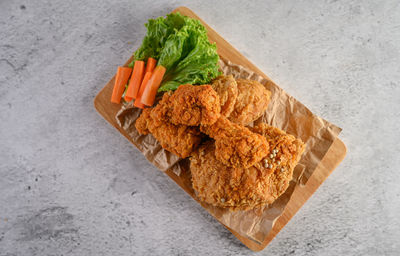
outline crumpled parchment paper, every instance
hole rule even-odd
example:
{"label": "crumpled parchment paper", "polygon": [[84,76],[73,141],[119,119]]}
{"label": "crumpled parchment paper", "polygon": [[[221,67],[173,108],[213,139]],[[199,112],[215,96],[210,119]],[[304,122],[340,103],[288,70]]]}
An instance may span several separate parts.
{"label": "crumpled parchment paper", "polygon": [[[272,92],[271,100],[265,113],[253,123],[265,122],[299,138],[306,144],[306,149],[299,163],[295,168],[293,178],[287,191],[272,204],[260,209],[234,212],[199,202],[205,209],[223,224],[242,235],[251,239],[256,242],[261,243],[272,228],[275,221],[282,213],[296,186],[304,185],[312,174],[340,132],[340,128],[315,115],[304,105],[292,97],[271,81],[242,66],[234,64],[227,60],[221,59],[219,64],[223,73],[227,75],[231,74],[236,78],[257,80]],[[116,115],[117,122],[129,135],[132,141],[151,163],[161,170],[166,171],[170,169],[180,178],[190,192],[191,196],[196,199],[196,195],[191,187],[189,164],[187,160],[183,160],[162,148],[152,135],[140,135],[133,124],[142,111],[126,103]]]}

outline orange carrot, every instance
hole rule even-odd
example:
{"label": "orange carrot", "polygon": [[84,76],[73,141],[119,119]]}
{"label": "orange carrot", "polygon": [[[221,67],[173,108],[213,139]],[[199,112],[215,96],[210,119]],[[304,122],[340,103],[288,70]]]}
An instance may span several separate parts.
{"label": "orange carrot", "polygon": [[125,94],[124,100],[127,102],[129,102],[134,99],[132,98],[131,98],[126,95]]}
{"label": "orange carrot", "polygon": [[136,99],[134,103],[134,106],[138,108],[143,109],[145,108],[145,105],[143,103],[142,104],[140,100]]}
{"label": "orange carrot", "polygon": [[111,98],[111,102],[119,104],[127,82],[132,72],[132,69],[127,67],[120,67],[122,66],[118,67],[113,90]]}
{"label": "orange carrot", "polygon": [[134,103],[134,106],[139,108],[143,109],[145,105],[141,102],[141,99],[144,91],[146,87],[148,81],[151,77],[152,73],[150,72],[146,72],[146,73],[141,84],[139,92],[137,97]]}
{"label": "orange carrot", "polygon": [[128,85],[127,83],[125,86],[125,90],[122,96],[122,98],[126,101],[124,102],[128,102],[132,100],[132,98],[127,97],[126,94],[127,89]]}
{"label": "orange carrot", "polygon": [[[143,93],[144,89],[146,86],[147,82],[150,78],[153,71],[155,67],[157,62],[154,58],[150,57],[149,57],[147,61],[145,72],[145,75],[139,89],[138,95],[133,105],[139,108],[144,109],[144,105],[141,101],[141,96]],[[147,78],[146,76],[147,74]]]}
{"label": "orange carrot", "polygon": [[132,76],[130,80],[126,94],[127,97],[130,98],[136,99],[143,77],[144,73],[144,62],[142,61],[135,61],[133,72]]}
{"label": "orange carrot", "polygon": [[153,71],[155,67],[157,62],[154,58],[150,57],[149,57],[147,61],[146,68],[146,69],[145,73],[149,72],[153,72]]}
{"label": "orange carrot", "polygon": [[164,75],[166,71],[165,67],[158,65],[154,70],[151,77],[147,83],[144,89],[141,100],[142,103],[148,106],[152,106],[154,103],[155,97],[158,89],[162,81]]}

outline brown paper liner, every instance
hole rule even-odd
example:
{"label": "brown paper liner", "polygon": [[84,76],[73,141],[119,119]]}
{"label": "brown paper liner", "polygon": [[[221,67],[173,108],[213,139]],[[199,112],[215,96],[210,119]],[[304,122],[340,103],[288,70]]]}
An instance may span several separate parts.
{"label": "brown paper liner", "polygon": [[[340,132],[340,128],[313,114],[310,110],[271,81],[242,66],[234,64],[227,60],[221,59],[219,64],[225,76],[230,74],[237,78],[257,80],[272,92],[271,100],[265,113],[253,123],[265,122],[299,138],[306,144],[306,149],[299,163],[295,168],[293,178],[286,192],[282,195],[272,204],[260,209],[231,212],[225,209],[199,202],[206,210],[223,224],[242,235],[251,239],[256,242],[261,243],[265,238],[272,228],[275,221],[282,213],[290,198],[296,186],[304,185],[312,174]],[[140,135],[133,124],[142,112],[131,104],[125,104],[116,115],[117,123],[127,132],[134,143],[150,162],[163,171],[170,169],[179,176],[192,195],[196,198],[194,191],[191,187],[190,169],[187,159],[182,159],[163,149],[152,135]]]}

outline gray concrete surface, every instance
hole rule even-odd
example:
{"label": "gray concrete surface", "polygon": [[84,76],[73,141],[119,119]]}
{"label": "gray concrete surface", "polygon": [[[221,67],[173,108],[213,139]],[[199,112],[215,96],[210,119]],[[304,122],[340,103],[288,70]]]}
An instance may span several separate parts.
{"label": "gray concrete surface", "polygon": [[143,24],[150,18],[166,14],[180,5],[188,6],[288,92],[306,104],[311,110],[343,128],[341,137],[348,147],[348,155],[344,161],[278,236],[260,255],[400,255],[400,164],[399,160],[400,98],[400,1],[231,1],[106,1],[19,1],[1,0],[0,5],[0,255],[245,255],[253,254],[211,217],[168,178],[149,164],[141,154],[98,115],[93,108],[93,98],[114,73],[118,65],[122,64],[139,45],[145,32]]}

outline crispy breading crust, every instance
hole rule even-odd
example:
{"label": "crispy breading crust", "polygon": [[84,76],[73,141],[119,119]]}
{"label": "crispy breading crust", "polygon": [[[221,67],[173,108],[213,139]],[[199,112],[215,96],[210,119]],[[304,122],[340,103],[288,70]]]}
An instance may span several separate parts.
{"label": "crispy breading crust", "polygon": [[232,75],[226,76],[223,75],[218,77],[212,82],[211,86],[217,93],[219,97],[221,106],[221,115],[228,117],[230,115],[234,108],[238,94],[238,89],[236,81],[233,77]]}
{"label": "crispy breading crust", "polygon": [[160,101],[154,108],[148,109],[144,109],[141,115],[137,120],[135,125],[140,134],[146,134],[151,133],[160,143],[163,148],[177,155],[182,158],[187,158],[200,142],[202,137],[198,125],[202,124],[209,125],[213,124],[220,116],[220,107],[219,98],[216,92],[208,85],[195,86],[191,85],[181,85],[173,94],[165,93]]}
{"label": "crispy breading crust", "polygon": [[167,121],[152,118],[152,109],[148,108],[143,110],[141,116],[137,119],[135,124],[136,128],[140,134],[146,134],[151,133],[159,142],[163,148],[177,155],[182,158],[188,157],[192,152],[199,144],[201,140],[202,136],[200,132],[198,127],[191,127],[184,125],[175,125]]}
{"label": "crispy breading crust", "polygon": [[233,123],[223,116],[221,116],[213,125],[200,127],[201,132],[205,133],[214,139],[216,148],[215,153],[217,159],[226,165],[236,167],[250,167],[263,158],[269,153],[269,147],[265,138],[258,134],[252,132],[246,127]]}
{"label": "crispy breading crust", "polygon": [[181,85],[172,95],[164,94],[162,99],[152,112],[153,118],[160,120],[165,120],[177,125],[197,126],[201,124],[206,125],[212,125],[220,116],[220,111],[221,109],[218,94],[214,91],[210,85],[202,85],[198,86],[188,85]]}
{"label": "crispy breading crust", "polygon": [[150,118],[151,109],[147,108],[149,109],[144,109],[138,119],[136,120],[135,125],[135,126],[137,130],[140,134],[145,135],[149,134],[150,132],[148,128],[148,123],[152,121],[151,119],[150,121],[151,116]]}
{"label": "crispy breading crust", "polygon": [[243,125],[247,125],[259,118],[264,112],[266,110],[271,98],[271,92],[258,82],[253,80],[240,79],[236,79],[238,90],[238,94],[234,108],[228,119],[233,122],[239,124]]}
{"label": "crispy breading crust", "polygon": [[[190,168],[192,175],[192,182],[198,198],[202,201],[215,206],[227,208],[231,210],[247,210],[264,206],[268,204],[272,204],[277,198],[285,192],[293,175],[294,168],[300,159],[305,147],[304,143],[300,140],[278,129],[265,124],[261,124],[252,129],[253,131],[261,134],[266,137],[272,149],[278,149],[276,156],[276,161],[272,162],[272,158],[268,157],[249,168],[235,168],[226,166],[215,157],[215,146],[212,141],[200,147],[192,154]],[[272,164],[272,168],[266,168],[265,160],[270,164]]]}

